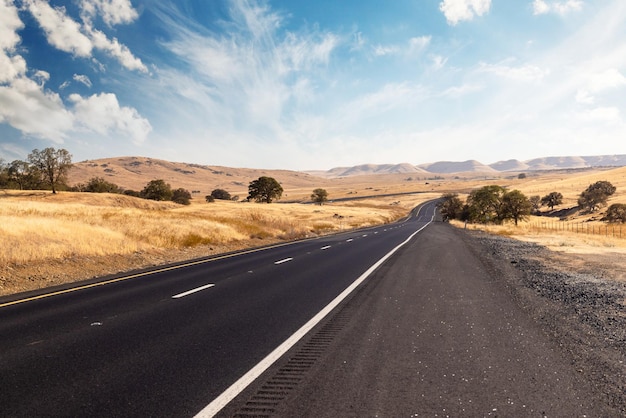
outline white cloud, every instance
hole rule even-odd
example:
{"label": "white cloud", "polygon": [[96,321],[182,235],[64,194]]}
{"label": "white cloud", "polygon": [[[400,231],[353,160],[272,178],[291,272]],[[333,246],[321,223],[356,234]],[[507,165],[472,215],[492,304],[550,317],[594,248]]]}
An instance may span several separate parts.
{"label": "white cloud", "polygon": [[489,11],[491,6],[491,0],[443,0],[439,6],[440,11],[444,14],[449,24],[455,25],[461,21],[468,20],[472,20],[476,16],[481,16]]}
{"label": "white cloud", "polygon": [[544,0],[534,0],[532,4],[533,8],[533,13],[536,15],[551,13],[555,13],[563,16],[572,12],[577,12],[582,10],[584,4],[585,3],[581,0],[552,1],[548,2]]}
{"label": "white cloud", "polygon": [[550,10],[550,6],[543,0],[534,0],[532,6],[533,4],[533,13],[536,15],[544,14],[549,12]]}
{"label": "white cloud", "polygon": [[[192,112],[198,115],[195,127],[205,135],[207,131],[223,133],[229,130],[243,136],[271,138],[278,141],[288,136],[285,126],[291,126],[291,119],[297,110],[294,104],[303,104],[315,96],[316,82],[322,78],[334,52],[341,43],[342,38],[332,32],[322,31],[317,27],[295,31],[280,31],[282,18],[257,2],[233,1],[230,5],[230,20],[220,23],[229,29],[220,35],[197,27],[194,22],[181,15],[176,8],[166,8],[160,16],[172,33],[172,40],[163,45],[186,65],[184,72],[176,68],[165,69],[165,64],[159,71],[161,81],[172,86],[172,100],[192,99],[196,105]],[[179,89],[190,79],[195,80],[192,85],[201,86],[199,90]]]}
{"label": "white cloud", "polygon": [[593,104],[597,101],[595,96],[604,92],[612,90],[626,86],[626,78],[619,70],[612,68],[607,70],[590,74],[585,77],[585,81],[583,81],[583,87],[576,92],[576,102],[583,104]]}
{"label": "white cloud", "polygon": [[58,94],[45,90],[43,86],[30,79],[23,77],[19,77],[6,86],[0,86],[0,123],[5,122],[28,135],[51,140],[61,144],[67,136],[68,131],[72,129],[73,117],[71,113],[66,110]]}
{"label": "white cloud", "polygon": [[621,123],[621,113],[619,108],[615,107],[598,107],[580,113],[579,117],[585,121],[590,122]]}
{"label": "white cloud", "polygon": [[525,82],[539,81],[549,74],[551,72],[546,69],[542,69],[535,65],[528,64],[520,66],[513,66],[507,65],[508,60],[507,60],[497,64],[489,64],[481,62],[479,65],[479,72],[482,72],[494,74],[500,77],[518,81],[527,81]]}
{"label": "white cloud", "polygon": [[592,74],[589,78],[589,87],[590,91],[596,93],[602,91],[621,87],[626,86],[626,77],[618,70],[614,68],[598,73]]}
{"label": "white cloud", "polygon": [[308,70],[318,65],[327,65],[331,54],[338,44],[339,40],[337,36],[331,33],[323,34],[317,37],[314,36],[304,37],[299,36],[293,33],[288,33],[286,38],[277,48],[277,52],[281,60],[285,70],[292,71],[297,71]]}
{"label": "white cloud", "polygon": [[84,75],[74,74],[72,79],[83,84],[86,86],[91,88],[92,87],[92,83],[88,76]]}
{"label": "white cloud", "polygon": [[0,84],[3,83],[9,82],[15,79],[26,72],[26,63],[24,59],[19,55],[15,56],[10,56],[0,50]]}
{"label": "white cloud", "polygon": [[[136,70],[147,73],[147,68],[126,46],[119,43],[117,39],[110,40],[104,33],[94,28],[88,15],[81,24],[70,17],[64,7],[52,7],[48,2],[41,0],[25,0],[25,4],[29,11],[35,18],[44,31],[47,39],[50,44],[59,50],[70,53],[75,56],[86,58],[92,56],[93,49],[101,50],[118,61],[121,65],[130,70]],[[99,2],[103,5],[108,2]],[[99,10],[95,5],[94,10]]]}
{"label": "white cloud", "polygon": [[0,0],[0,50],[12,52],[16,46],[20,41],[17,31],[25,26],[19,17],[17,8],[11,0]]}
{"label": "white cloud", "polygon": [[135,57],[129,49],[124,45],[119,43],[116,38],[109,40],[103,32],[92,28],[89,24],[85,24],[85,29],[89,35],[93,43],[94,47],[107,53],[125,67],[130,70],[135,70],[146,73],[149,72],[147,68],[139,58]]}
{"label": "white cloud", "polygon": [[91,18],[100,15],[105,23],[110,26],[118,24],[124,24],[133,22],[138,17],[138,13],[132,6],[129,0],[84,0],[79,4],[85,14]]}
{"label": "white cloud", "polygon": [[431,41],[431,36],[422,36],[420,37],[416,37],[410,38],[406,44],[398,45],[400,44],[392,45],[377,45],[373,46],[373,52],[376,57],[393,55],[402,56],[409,58],[416,56],[422,53],[429,45]]}
{"label": "white cloud", "polygon": [[65,8],[61,7],[53,8],[48,2],[41,0],[26,0],[24,3],[30,12],[35,18],[46,34],[48,42],[57,49],[67,52],[80,57],[87,57],[91,55],[92,47],[92,43],[88,37],[81,32],[81,24],[75,21],[67,15]]}
{"label": "white cloud", "polygon": [[128,107],[121,107],[115,95],[110,93],[101,93],[84,98],[76,94],[70,95],[69,99],[74,105],[74,110],[77,126],[83,126],[102,135],[108,135],[115,134],[128,136],[134,143],[138,144],[143,142],[152,129],[148,120],[140,116],[136,109]]}
{"label": "white cloud", "polygon": [[482,86],[474,84],[462,84],[464,85],[450,87],[445,90],[440,96],[446,97],[455,98],[455,99],[478,91],[480,91],[484,88]]}

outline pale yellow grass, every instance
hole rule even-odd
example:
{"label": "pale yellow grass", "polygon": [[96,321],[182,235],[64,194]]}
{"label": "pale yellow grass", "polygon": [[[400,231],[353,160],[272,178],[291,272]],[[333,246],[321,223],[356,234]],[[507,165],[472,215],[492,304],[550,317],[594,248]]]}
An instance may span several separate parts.
{"label": "pale yellow grass", "polygon": [[[551,222],[549,226],[545,225],[546,217],[531,217],[529,221],[521,222],[516,226],[512,223],[501,225],[491,225],[465,224],[459,221],[451,221],[455,226],[472,230],[478,230],[494,234],[506,236],[522,241],[533,242],[558,252],[574,254],[601,254],[612,253],[626,255],[626,226],[620,232],[620,226],[613,226],[598,222],[593,223],[594,228],[590,226],[587,230],[587,224],[569,224],[569,228],[558,221]],[[537,226],[544,222],[544,227]]]}
{"label": "pale yellow grass", "polygon": [[35,193],[5,192],[0,199],[0,238],[4,244],[0,259],[1,264],[24,264],[37,261],[81,257],[129,254],[140,251],[175,249],[205,245],[222,245],[237,242],[250,246],[261,245],[265,243],[309,237],[321,234],[391,222],[405,215],[406,210],[397,205],[382,204],[359,207],[353,204],[332,204],[320,206],[296,204],[265,204],[226,202],[207,203],[196,201],[191,206],[181,206],[170,203],[148,202],[138,199],[119,195],[65,193],[58,195]]}

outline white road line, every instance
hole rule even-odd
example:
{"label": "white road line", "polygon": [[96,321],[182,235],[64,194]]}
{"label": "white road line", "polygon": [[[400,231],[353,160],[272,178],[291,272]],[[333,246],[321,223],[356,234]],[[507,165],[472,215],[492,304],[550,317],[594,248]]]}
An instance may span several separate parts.
{"label": "white road line", "polygon": [[215,284],[207,284],[209,285],[202,286],[185,292],[172,296],[173,299],[176,299],[184,297],[189,295],[215,286]]}
{"label": "white road line", "polygon": [[274,262],[276,263],[273,264],[277,265],[285,263],[293,260],[293,258],[287,258],[285,259]]}
{"label": "white road line", "polygon": [[351,242],[354,240],[352,239],[347,239],[346,242]]}
{"label": "white road line", "polygon": [[264,372],[290,349],[314,327],[321,321],[364,281],[381,265],[399,249],[406,244],[416,235],[428,226],[430,221],[421,228],[415,232],[404,241],[393,249],[373,265],[366,271],[347,288],[316,315],[260,362],[216,398],[201,411],[196,416],[196,418],[212,418],[245,389]]}
{"label": "white road line", "polygon": [[322,250],[325,250],[331,248],[331,246],[329,245],[319,248]]}

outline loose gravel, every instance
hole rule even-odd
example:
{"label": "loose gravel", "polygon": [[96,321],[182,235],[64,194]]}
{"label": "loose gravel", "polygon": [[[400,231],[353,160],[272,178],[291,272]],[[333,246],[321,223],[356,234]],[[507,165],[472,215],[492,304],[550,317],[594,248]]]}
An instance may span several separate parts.
{"label": "loose gravel", "polygon": [[620,416],[626,416],[626,283],[612,279],[610,265],[590,271],[589,265],[576,267],[575,263],[569,264],[565,256],[558,254],[540,245],[476,231],[467,231],[465,238],[483,262],[508,288],[516,302],[541,324],[546,333],[556,340],[570,358],[575,369],[600,392],[606,396],[607,402],[613,409],[621,412]]}

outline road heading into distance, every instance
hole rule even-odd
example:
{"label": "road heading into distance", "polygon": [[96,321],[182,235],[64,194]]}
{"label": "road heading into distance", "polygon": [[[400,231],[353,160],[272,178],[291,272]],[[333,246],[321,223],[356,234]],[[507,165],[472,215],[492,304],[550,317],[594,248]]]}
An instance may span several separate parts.
{"label": "road heading into distance", "polygon": [[7,416],[65,415],[80,416],[192,416],[200,412],[209,416],[211,408],[218,410],[237,392],[224,393],[284,343],[305,327],[313,327],[312,318],[324,319],[320,313],[332,303],[341,303],[337,298],[358,280],[364,281],[388,257],[430,223],[435,215],[435,203],[430,202],[413,211],[406,220],[394,224],[188,263],[101,281],[45,294],[30,294],[21,299],[0,298],[0,377],[5,384],[0,392],[0,405]]}

